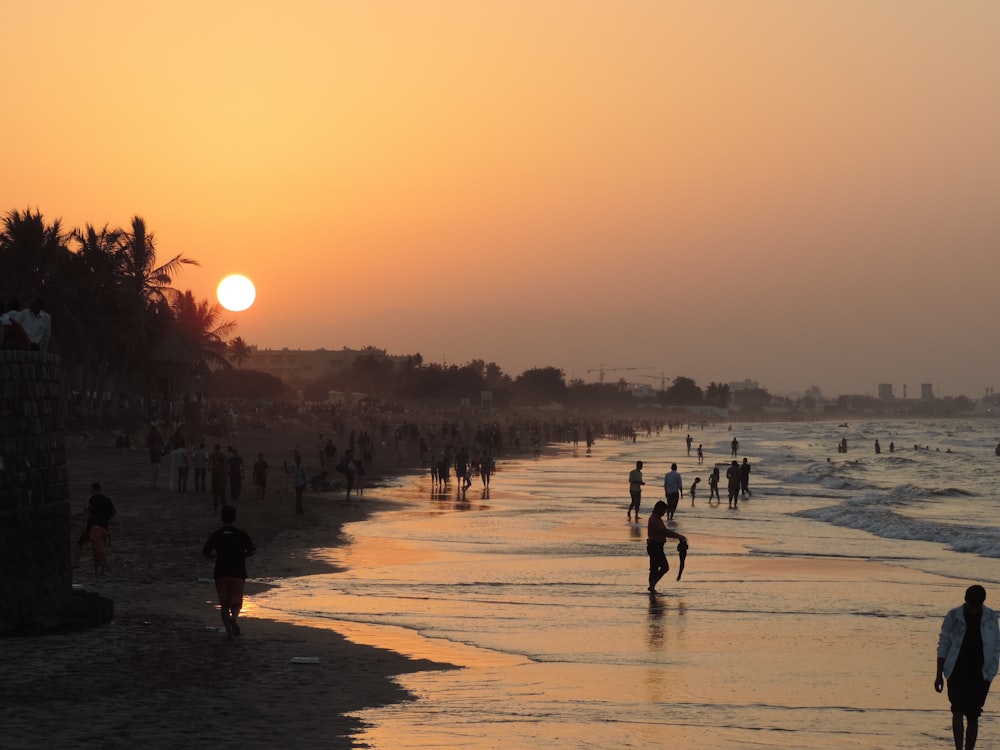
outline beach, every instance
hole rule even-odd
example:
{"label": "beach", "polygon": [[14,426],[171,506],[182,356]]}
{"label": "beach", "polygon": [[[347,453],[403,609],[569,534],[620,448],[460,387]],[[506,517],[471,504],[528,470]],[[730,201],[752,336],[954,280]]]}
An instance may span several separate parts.
{"label": "beach", "polygon": [[[345,544],[317,553],[339,571],[295,580],[261,595],[260,606],[291,621],[316,624],[410,656],[454,663],[464,669],[408,673],[399,679],[419,700],[360,712],[363,742],[382,748],[497,747],[641,748],[680,744],[715,749],[799,748],[880,750],[947,747],[951,744],[948,700],[933,689],[937,637],[944,612],[959,604],[970,582],[986,585],[988,607],[1000,598],[1000,508],[993,493],[995,429],[990,421],[853,422],[848,429],[829,422],[692,427],[694,445],[705,444],[705,465],[686,455],[683,431],[626,440],[600,439],[591,453],[559,445],[544,457],[501,462],[488,495],[477,484],[463,496],[454,486],[437,492],[426,477],[412,477],[392,493],[404,504],[363,523],[345,524]],[[652,597],[646,590],[645,521],[672,461],[677,461],[686,485],[673,528],[688,536],[691,547],[682,581],[676,581],[677,552],[667,545],[672,569]],[[735,509],[708,504],[704,478],[712,465],[730,463],[729,443],[735,432],[753,469],[748,497]],[[627,476],[637,460],[645,461],[642,524],[627,522]],[[993,696],[981,721],[981,748],[1000,741]],[[696,475],[704,486],[692,507],[687,492]],[[896,444],[895,453],[874,454],[875,439]],[[845,436],[851,446],[846,456],[835,451]]]}
{"label": "beach", "polygon": [[[228,643],[222,633],[210,562],[200,552],[209,533],[221,525],[207,494],[169,492],[165,459],[156,490],[150,487],[148,459],[143,448],[115,449],[111,434],[71,435],[66,440],[75,539],[86,523],[83,511],[92,481],[99,481],[118,511],[111,524],[110,575],[95,580],[88,546],[74,572],[75,586],[114,600],[115,614],[112,624],[73,633],[0,639],[0,658],[6,677],[0,690],[0,745],[6,748],[182,747],[204,742],[216,747],[351,748],[361,721],[346,713],[410,698],[393,677],[412,670],[443,667],[380,648],[353,643],[333,630],[297,626],[260,617],[254,606],[255,596],[286,577],[311,575],[332,568],[309,554],[312,548],[337,545],[343,522],[362,520],[384,504],[371,489],[362,502],[345,503],[343,491],[306,493],[304,516],[296,516],[289,478],[282,473],[281,461],[295,444],[314,437],[314,429],[249,430],[229,439],[247,456],[263,450],[270,463],[268,498],[256,501],[248,470],[235,524],[249,532],[259,550],[249,561],[242,637]],[[302,656],[316,663],[292,663]]]}
{"label": "beach", "polygon": [[[986,585],[988,607],[1000,600],[1000,505],[992,493],[996,439],[991,422],[861,422],[848,428],[823,423],[692,427],[694,445],[705,444],[705,465],[686,453],[680,431],[598,441],[592,452],[556,443],[536,457],[502,458],[490,489],[434,488],[423,472],[401,472],[347,504],[341,493],[306,493],[306,516],[297,519],[280,460],[297,436],[267,432],[234,438],[245,455],[262,448],[273,468],[268,500],[260,503],[246,486],[236,522],[256,540],[260,552],[250,560],[243,636],[229,644],[221,633],[209,563],[199,553],[205,538],[217,525],[208,497],[149,490],[146,455],[75,437],[68,442],[77,533],[88,482],[99,479],[120,510],[112,525],[112,575],[94,582],[85,556],[75,576],[84,587],[115,599],[114,623],[81,633],[0,640],[0,657],[14,679],[3,686],[4,747],[178,746],[209,739],[223,747],[526,748],[642,748],[682,742],[709,749],[814,748],[874,750],[950,746],[948,700],[932,690],[936,641],[941,619],[972,581]],[[652,596],[646,590],[645,522],[671,461],[677,461],[686,485],[673,528],[689,537],[691,548],[682,580],[676,581],[677,552],[667,545],[672,569]],[[707,470],[727,463],[733,433],[753,467],[750,496],[733,509],[707,503]],[[627,522],[627,475],[638,459],[646,463],[641,524]],[[993,695],[981,722],[980,748],[1000,740]],[[875,439],[898,446],[893,454],[872,452]],[[703,477],[693,505],[687,493],[694,476]],[[851,443],[847,456],[834,449],[843,436]]]}

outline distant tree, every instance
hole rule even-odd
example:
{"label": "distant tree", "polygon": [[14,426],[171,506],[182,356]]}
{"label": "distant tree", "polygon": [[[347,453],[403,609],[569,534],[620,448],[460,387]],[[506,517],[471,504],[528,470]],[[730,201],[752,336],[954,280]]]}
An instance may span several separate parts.
{"label": "distant tree", "polygon": [[228,357],[236,363],[237,368],[241,367],[243,361],[249,358],[252,353],[252,349],[241,336],[237,336],[228,343]]}
{"label": "distant tree", "polygon": [[226,340],[236,326],[235,321],[222,321],[222,314],[220,306],[205,300],[196,300],[192,292],[188,290],[178,296],[171,308],[174,317],[177,333],[183,344],[204,364],[210,363],[228,366]]}
{"label": "distant tree", "polygon": [[[249,370],[221,369],[204,375],[202,379],[202,394],[209,397],[223,397],[251,399],[263,399],[276,398],[284,395],[287,391],[285,384],[278,378],[270,374]],[[322,400],[326,399],[327,395],[324,391]]]}
{"label": "distant tree", "polygon": [[553,367],[527,369],[514,379],[512,387],[514,402],[519,405],[541,405],[554,402],[560,403],[564,401],[567,390],[563,370]]}
{"label": "distant tree", "polygon": [[704,396],[701,390],[693,379],[682,376],[678,376],[674,380],[671,386],[665,391],[659,397],[662,402],[669,405],[700,405],[704,403]]}
{"label": "distant tree", "polygon": [[578,409],[604,409],[619,408],[626,409],[634,405],[634,397],[628,390],[621,388],[619,384],[599,383],[586,383],[581,379],[577,378],[572,381],[567,390],[566,405]]}
{"label": "distant tree", "polygon": [[733,392],[733,397],[734,405],[741,411],[759,411],[770,405],[772,400],[770,395],[766,390],[759,388],[750,388],[737,390]]}
{"label": "distant tree", "polygon": [[710,405],[722,408],[728,408],[730,397],[730,390],[728,384],[716,383],[714,381],[710,383],[705,392],[705,402]]}

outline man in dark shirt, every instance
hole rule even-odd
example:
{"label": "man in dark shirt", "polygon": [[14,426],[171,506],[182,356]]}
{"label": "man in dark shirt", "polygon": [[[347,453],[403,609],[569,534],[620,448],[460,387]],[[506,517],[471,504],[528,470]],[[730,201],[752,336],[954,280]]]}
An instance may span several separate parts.
{"label": "man in dark shirt", "polygon": [[91,486],[92,494],[88,500],[85,510],[88,514],[86,526],[78,540],[72,564],[76,565],[82,555],[84,544],[91,541],[96,575],[109,570],[107,563],[106,552],[107,548],[110,544],[109,528],[110,520],[117,513],[111,500],[105,495],[101,493],[101,484],[95,481]]}
{"label": "man in dark shirt", "polygon": [[227,505],[222,508],[221,519],[224,525],[211,534],[203,549],[203,554],[210,559],[215,556],[214,577],[219,598],[222,620],[229,640],[241,634],[237,619],[242,607],[244,586],[247,575],[245,559],[255,553],[255,547],[249,536],[243,531],[233,526],[236,516],[236,510],[234,506]]}
{"label": "man in dark shirt", "polygon": [[101,493],[101,484],[95,481],[91,486],[92,492],[85,509],[88,513],[86,528],[78,540],[78,544],[83,545],[90,537],[90,531],[94,525],[102,527],[106,532],[109,528],[110,521],[117,511],[109,497]]}

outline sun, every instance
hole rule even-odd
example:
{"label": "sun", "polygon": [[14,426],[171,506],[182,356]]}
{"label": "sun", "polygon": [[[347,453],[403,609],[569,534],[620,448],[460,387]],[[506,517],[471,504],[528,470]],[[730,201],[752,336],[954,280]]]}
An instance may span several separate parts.
{"label": "sun", "polygon": [[217,297],[221,305],[226,309],[233,312],[240,312],[249,308],[255,302],[256,292],[254,284],[250,279],[243,275],[236,274],[225,277],[217,286]]}

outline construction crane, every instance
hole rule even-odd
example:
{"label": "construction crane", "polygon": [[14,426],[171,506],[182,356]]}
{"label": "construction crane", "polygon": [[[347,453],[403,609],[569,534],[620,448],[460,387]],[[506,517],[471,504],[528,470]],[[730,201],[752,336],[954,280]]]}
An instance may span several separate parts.
{"label": "construction crane", "polygon": [[588,373],[592,373],[596,372],[599,373],[599,383],[604,383],[606,372],[611,372],[631,370],[641,369],[643,368],[636,367],[605,368],[604,364],[602,363],[599,368],[591,369],[587,370]]}
{"label": "construction crane", "polygon": [[639,377],[656,380],[660,380],[660,391],[666,391],[667,389],[666,385],[667,379],[666,375],[661,370],[661,374],[659,376],[645,375],[639,375]]}

